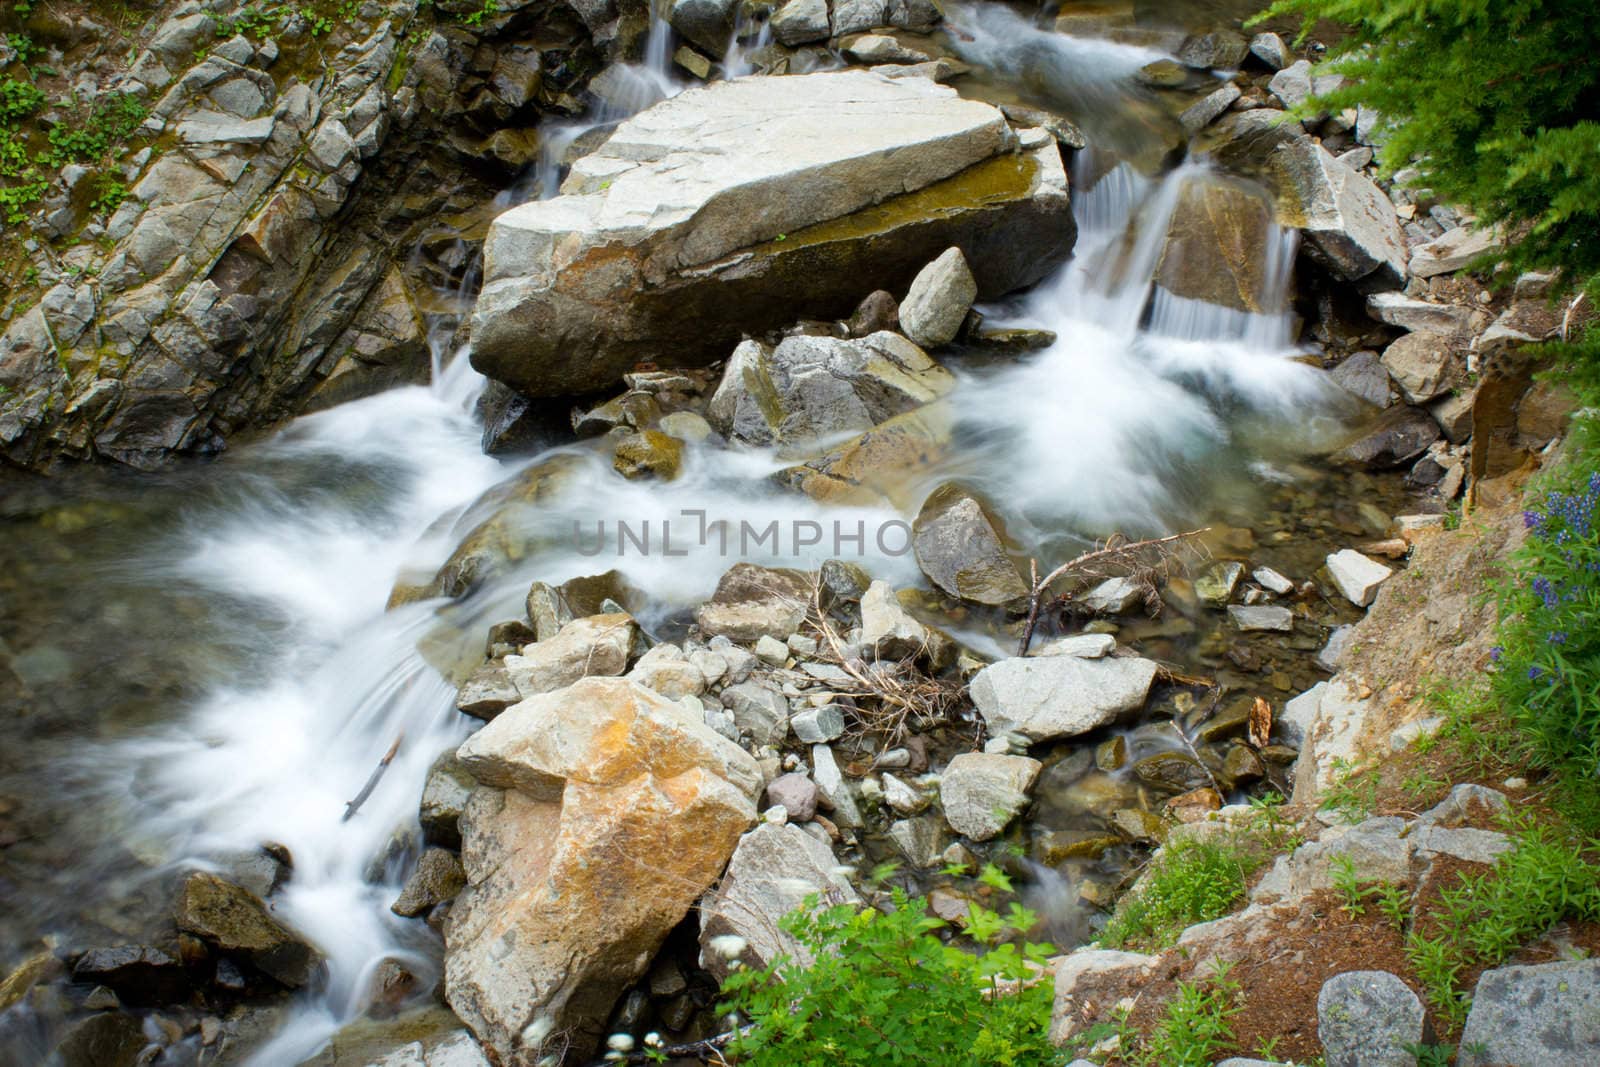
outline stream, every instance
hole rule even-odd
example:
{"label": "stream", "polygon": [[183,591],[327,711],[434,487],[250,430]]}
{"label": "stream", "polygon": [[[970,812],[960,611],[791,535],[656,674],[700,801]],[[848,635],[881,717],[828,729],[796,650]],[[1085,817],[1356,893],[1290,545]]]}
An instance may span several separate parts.
{"label": "stream", "polygon": [[[649,597],[639,621],[651,632],[677,633],[741,552],[691,542],[685,556],[592,548],[599,524],[661,525],[698,513],[714,523],[876,529],[912,518],[927,489],[956,476],[999,504],[1018,549],[1046,569],[1108,534],[1155,535],[1207,525],[1252,540],[1253,558],[1304,579],[1337,540],[1365,527],[1349,501],[1397,502],[1397,479],[1323,470],[1313,459],[1347,430],[1343,395],[1300,357],[1290,291],[1296,234],[1281,230],[1262,249],[1278,310],[1258,316],[1173,297],[1153,284],[1169,217],[1186,185],[1221,180],[1205,159],[1150,166],[1150,105],[1133,78],[1159,51],[1042,33],[1005,9],[952,13],[980,92],[1023,98],[1040,94],[1095,136],[1072,164],[1078,248],[1068,265],[1030,292],[982,309],[990,323],[1054,331],[1053,345],[1021,356],[970,349],[940,358],[958,375],[956,455],[906,492],[909,510],[832,508],[772,489],[767,477],[788,461],[765,452],[693,444],[677,481],[642,484],[617,476],[599,441],[558,441],[542,454],[506,459],[483,455],[475,405],[485,384],[452,340],[473,293],[443,294],[455,311],[434,316],[434,379],[302,417],[216,461],[150,474],[94,469],[39,482],[0,482],[0,654],[15,676],[0,699],[11,727],[0,761],[0,973],[46,944],[78,948],[158,937],[180,874],[198,865],[221,870],[270,841],[293,856],[293,876],[273,898],[275,913],[327,955],[328,981],[274,1013],[247,1063],[298,1064],[366,1008],[379,965],[394,959],[429,990],[440,973],[440,939],[424,924],[389,912],[416,850],[417,803],[429,765],[476,725],[454,710],[455,684],[437,668],[477,656],[488,625],[520,614],[527,587],[616,568]],[[454,547],[468,505],[507,476],[557,453],[571,456],[578,474],[538,510],[524,557],[459,603],[421,602],[385,610],[396,580],[430,574]],[[1221,660],[1217,620],[1170,614],[1126,624],[1119,639],[1168,662],[1215,672]],[[670,34],[658,19],[626,104],[549,133],[557,146],[684,87],[669,71]],[[0,1062],[43,1062],[54,1023],[20,1009],[0,1015]],[[970,614],[944,624],[980,655],[1012,655],[1017,633],[1004,619]],[[913,559],[867,537],[857,563],[897,587],[926,586]],[[797,545],[788,536],[742,555],[758,564],[812,568],[834,555],[834,544]],[[1304,649],[1273,638],[1264,675],[1283,691],[1315,680]],[[1117,868],[1123,853],[1044,875],[1045,890]],[[749,73],[765,28],[731,41],[726,72]],[[397,738],[396,756],[354,818],[342,815]],[[516,189],[553,194],[556,152]],[[1071,828],[1071,804],[1043,798],[1041,826]],[[1046,765],[1073,758],[1066,745]]]}

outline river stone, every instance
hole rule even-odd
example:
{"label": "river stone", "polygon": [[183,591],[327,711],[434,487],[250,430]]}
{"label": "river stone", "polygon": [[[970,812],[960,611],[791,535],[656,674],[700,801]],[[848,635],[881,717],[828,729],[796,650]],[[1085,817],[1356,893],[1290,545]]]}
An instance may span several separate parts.
{"label": "river stone", "polygon": [[[917,504],[912,492],[940,467],[951,446],[956,418],[954,407],[947,398],[893,418],[817,458],[779,472],[775,480],[822,503],[833,505],[878,505],[886,502],[907,510]],[[903,547],[896,536],[884,543],[889,551]]]}
{"label": "river stone", "polygon": [[780,44],[793,48],[798,46],[827,40],[831,33],[827,0],[787,0],[769,20],[774,36]]}
{"label": "river stone", "polygon": [[721,56],[727,49],[734,26],[734,17],[739,4],[738,0],[673,0],[666,19],[682,36],[713,56]]}
{"label": "river stone", "polygon": [[1094,659],[1059,657],[1005,659],[984,668],[970,682],[970,695],[994,736],[1015,732],[1037,741],[1077,736],[1110,724],[1142,708],[1158,668],[1153,661],[1135,657],[1113,657]]}
{"label": "river stone", "polygon": [[1136,761],[1133,766],[1134,775],[1144,782],[1172,793],[1185,793],[1208,786],[1212,780],[1206,770],[1195,757],[1185,752],[1168,751],[1147,756]]}
{"label": "river stone", "polygon": [[781,744],[789,731],[789,705],[783,694],[760,681],[748,681],[725,687],[720,694],[721,703],[729,710],[738,729],[758,746]]}
{"label": "river stone", "polygon": [[1112,826],[1131,841],[1149,843],[1159,845],[1165,842],[1171,828],[1171,824],[1149,810],[1141,808],[1126,808],[1114,812],[1110,819]]}
{"label": "river stone", "polygon": [[922,269],[913,280],[905,298],[899,305],[899,319],[906,336],[925,347],[936,347],[954,340],[978,293],[977,284],[960,248],[951,247]]}
{"label": "river stone", "polygon": [[892,587],[886,581],[874,580],[861,598],[862,640],[878,658],[897,660],[908,659],[925,654],[933,640],[929,628],[912,616],[901,604]]}
{"label": "river stone", "polygon": [[133,1067],[142,1060],[141,1054],[148,1043],[137,1018],[121,1012],[100,1012],[72,1024],[47,1062],[60,1067]]}
{"label": "river stone", "polygon": [[1034,650],[1032,655],[1040,657],[1057,656],[1068,656],[1086,659],[1101,659],[1115,651],[1117,644],[1115,637],[1109,634],[1085,633],[1056,639],[1045,644]]}
{"label": "river stone", "polygon": [[888,829],[886,835],[914,870],[925,870],[939,866],[943,858],[943,835],[936,816],[926,815],[894,821]]}
{"label": "river stone", "polygon": [[1378,588],[1393,573],[1392,569],[1352,549],[1343,549],[1328,556],[1326,562],[1331,576],[1343,595],[1358,607],[1367,607],[1375,599]]}
{"label": "river stone", "polygon": [[1423,1043],[1430,1035],[1420,999],[1401,979],[1386,971],[1354,971],[1335,975],[1324,982],[1318,996],[1318,1035],[1328,1067],[1415,1067],[1416,1055],[1406,1047]]}
{"label": "river stone", "polygon": [[696,609],[696,620],[701,630],[708,635],[722,635],[734,641],[753,643],[765,635],[783,641],[798,631],[806,616],[812,597],[812,578],[807,573],[791,569],[765,568],[742,562],[736,564],[723,575],[712,598]]}
{"label": "river stone", "polygon": [[1043,767],[1039,761],[1027,757],[982,753],[964,753],[953,758],[941,776],[939,787],[940,799],[946,821],[952,829],[974,841],[986,841],[998,836],[1010,821],[1028,804],[1028,794]]}
{"label": "river stone", "polygon": [[1103,580],[1076,599],[1085,610],[1098,614],[1124,614],[1144,600],[1145,588],[1138,582],[1126,577],[1115,577]]}
{"label": "river stone", "polygon": [[[783,954],[804,967],[814,959],[805,946],[779,927],[780,920],[800,907],[810,894],[820,894],[822,907],[859,902],[860,898],[839,871],[832,849],[797,826],[765,824],[742,836],[720,884],[700,904],[700,964],[720,981],[728,975],[733,958],[750,967],[763,968]],[[731,958],[715,949],[714,939],[730,935],[741,939],[744,948]]]}
{"label": "river stone", "polygon": [[682,463],[683,441],[657,430],[645,430],[626,436],[616,444],[612,466],[622,476],[631,480],[656,479],[669,482],[677,477]]}
{"label": "river stone", "polygon": [[403,917],[423,916],[440,903],[451,900],[464,888],[466,881],[464,869],[456,853],[444,848],[428,848],[419,857],[416,867],[406,882],[399,897],[391,906],[392,912]]}
{"label": "river stone", "polygon": [[1243,564],[1233,561],[1217,561],[1209,565],[1194,581],[1195,594],[1207,605],[1220,608],[1228,603],[1245,572]]}
{"label": "river stone", "polygon": [[768,806],[782,806],[788,813],[790,819],[797,823],[807,822],[815,818],[818,801],[818,788],[808,775],[793,771],[775,779],[766,787],[765,800]]}
{"label": "river stone", "polygon": [[1217,69],[1236,70],[1246,54],[1250,43],[1248,38],[1231,30],[1218,30],[1209,33],[1192,35],[1183,41],[1175,54],[1178,61],[1189,67],[1201,70]]}
{"label": "river stone", "polygon": [[1179,117],[1180,124],[1188,135],[1193,136],[1217,119],[1221,115],[1243,94],[1240,88],[1232,82],[1227,82],[1200,99],[1182,112]]}
{"label": "river stone", "polygon": [[561,689],[588,675],[616,676],[624,673],[638,631],[633,619],[625,614],[600,614],[574,620],[562,627],[555,637],[525,646],[522,654],[505,657],[505,674],[524,698]]}
{"label": "river stone", "polygon": [[[1281,123],[1279,114],[1263,109],[1235,113],[1218,123],[1217,159],[1231,168],[1262,178],[1275,193],[1277,221],[1282,225],[1298,228],[1306,235],[1306,252],[1346,282],[1369,278],[1390,285],[1400,285],[1406,277],[1408,254],[1402,230],[1389,197],[1369,178],[1342,163],[1294,123]],[[1282,95],[1279,83],[1305,63],[1301,62],[1276,74],[1271,86]]]}
{"label": "river stone", "polygon": [[1457,1063],[1462,1067],[1497,1067],[1508,1064],[1538,1065],[1542,1067],[1589,1067],[1600,1055],[1600,959],[1525,966],[1507,966],[1483,972],[1473,992],[1472,1005],[1460,1040]]}
{"label": "river stone", "polygon": [[678,646],[664,642],[654,646],[641,656],[626,676],[673,701],[689,696],[698,696],[706,690],[708,683],[705,673],[693,662],[689,660]]}
{"label": "river stone", "polygon": [[476,781],[460,763],[453,748],[441,754],[429,769],[419,809],[419,818],[425,842],[449,848],[460,848],[459,819]]}
{"label": "river stone", "polygon": [[1471,337],[1480,323],[1487,321],[1487,315],[1473,308],[1459,305],[1435,303],[1409,297],[1399,292],[1380,292],[1367,297],[1368,313],[1383,323],[1412,332],[1429,332],[1451,340],[1464,341]]}
{"label": "river stone", "polygon": [[913,547],[919,567],[935,586],[956,598],[989,605],[1006,604],[1028,595],[1029,589],[1008,553],[1001,526],[980,499],[956,483],[945,483],[933,491],[924,503],[913,524]]}
{"label": "river stone", "polygon": [[1424,409],[1399,404],[1382,413],[1353,441],[1329,456],[1329,462],[1336,465],[1375,470],[1389,469],[1407,464],[1422,455],[1433,442],[1440,438],[1438,422]]}
{"label": "river stone", "polygon": [[982,298],[994,297],[1041,279],[1069,253],[1073,236],[1064,170],[1054,143],[1022,151],[999,110],[924,80],[849,70],[783,77],[745,77],[683,92],[623,122],[600,148],[576,162],[558,198],[526,203],[496,217],[485,244],[485,282],[473,315],[473,363],[484,373],[530,395],[564,395],[604,387],[643,359],[698,365],[722,357],[738,340],[803,318],[838,320],[860,299],[862,277],[896,290],[933,256],[955,244],[964,249]]}
{"label": "river stone", "polygon": [[756,445],[794,446],[845,433],[858,433],[943,396],[954,388],[954,377],[913,342],[884,330],[856,340],[799,335],[787,338],[771,349],[753,340],[742,342],[729,359],[720,384],[709,405],[708,414],[714,428],[728,438]]}
{"label": "river stone", "polygon": [[462,746],[461,759],[486,786],[475,792],[462,819],[463,859],[469,885],[456,900],[446,923],[446,997],[451,1007],[500,1062],[530,1063],[574,1040],[597,1043],[619,994],[643,976],[661,943],[721,872],[742,833],[755,821],[762,774],[754,759],[683,707],[625,679],[589,677],[565,690],[528,699],[487,725]]}
{"label": "river stone", "polygon": [[825,744],[817,744],[812,746],[812,776],[824,805],[833,812],[833,821],[843,828],[855,828],[862,825],[862,818],[850,785],[845,779],[831,747]]}
{"label": "river stone", "polygon": [[1270,32],[1254,35],[1249,44],[1249,52],[1274,71],[1281,70],[1289,64],[1291,53],[1280,35]]}
{"label": "river stone", "polygon": [[1274,222],[1271,203],[1243,183],[1201,176],[1184,183],[1170,221],[1156,272],[1157,283],[1172,295],[1251,312],[1277,311],[1267,304],[1276,297],[1268,256],[1261,253],[1267,245]]}
{"label": "river stone", "polygon": [[134,1007],[161,1005],[185,1000],[191,992],[191,984],[180,960],[160,948],[146,945],[128,945],[111,948],[97,948],[83,954],[73,966],[72,979],[75,983],[103,985],[114,991],[119,1001]]}
{"label": "river stone", "polygon": [[1378,408],[1387,408],[1394,400],[1394,391],[1390,376],[1376,352],[1362,351],[1349,356],[1329,372],[1330,378],[1344,390]]}
{"label": "river stone", "polygon": [[180,932],[197,936],[224,955],[245,962],[289,988],[298,988],[310,981],[320,967],[320,958],[309,945],[273,918],[259,899],[240,887],[206,872],[193,872],[185,879],[175,911],[175,922]]}
{"label": "river stone", "polygon": [[1408,401],[1414,404],[1424,404],[1447,391],[1451,359],[1448,341],[1439,335],[1423,332],[1407,333],[1390,344],[1383,353],[1382,362]]}
{"label": "river stone", "polygon": [[1229,605],[1228,611],[1231,621],[1242,631],[1292,632],[1294,618],[1292,610],[1280,606],[1258,605],[1253,606]]}

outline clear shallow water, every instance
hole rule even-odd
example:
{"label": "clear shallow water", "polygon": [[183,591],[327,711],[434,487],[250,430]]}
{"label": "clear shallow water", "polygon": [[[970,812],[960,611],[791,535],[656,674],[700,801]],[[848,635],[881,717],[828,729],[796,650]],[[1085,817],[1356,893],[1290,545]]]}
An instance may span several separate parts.
{"label": "clear shallow water", "polygon": [[[372,973],[386,957],[400,960],[430,985],[438,943],[422,924],[389,914],[404,865],[382,862],[397,830],[411,832],[426,767],[467,732],[449,684],[420,652],[448,640],[480,645],[487,624],[519,614],[527,586],[618,567],[651,598],[646,625],[671,625],[735,561],[732,554],[589,556],[572,539],[573,523],[676,521],[689,509],[729,522],[879,526],[900,516],[886,509],[835,510],[770,490],[766,478],[784,463],[764,453],[692,448],[680,480],[657,486],[621,480],[594,442],[566,446],[579,462],[571,487],[528,517],[529,555],[463,603],[436,614],[436,602],[383,610],[398,575],[432,571],[452,548],[451,524],[479,494],[526,464],[483,457],[471,408],[483,383],[440,339],[433,386],[403,388],[303,418],[216,463],[152,477],[104,471],[7,492],[0,569],[9,711],[19,727],[0,764],[0,814],[23,835],[0,869],[0,962],[14,962],[50,933],[72,948],[158,938],[176,875],[186,864],[272,841],[294,854],[294,876],[273,906],[328,955],[327,989],[298,997],[286,1023],[251,1062],[296,1063],[363,1008]],[[1015,361],[956,361],[960,444],[924,488],[949,475],[971,480],[998,504],[1022,546],[1046,563],[1107,532],[1151,533],[1251,515],[1286,481],[1319,488],[1300,458],[1336,430],[1337,398],[1319,373],[1295,361],[1288,315],[1245,316],[1158,293],[1150,281],[1167,221],[1184,183],[1209,180],[1203,165],[1189,164],[1159,179],[1081,155],[1077,171],[1078,254],[1058,275],[989,317],[1056,331],[1052,348]],[[1149,58],[1087,45],[1099,106],[1115,108],[1130,71]],[[343,809],[398,737],[397,757],[357,817],[343,822]],[[911,559],[870,550],[863,565],[900,586],[919,581]],[[638,81],[659,96],[673,91],[662,33]],[[811,567],[835,553],[824,544],[752,557],[759,563]],[[36,1031],[0,1028],[0,1052],[41,1056]],[[1286,286],[1294,238],[1284,233],[1262,250]],[[1004,644],[979,629],[972,639],[993,654]]]}

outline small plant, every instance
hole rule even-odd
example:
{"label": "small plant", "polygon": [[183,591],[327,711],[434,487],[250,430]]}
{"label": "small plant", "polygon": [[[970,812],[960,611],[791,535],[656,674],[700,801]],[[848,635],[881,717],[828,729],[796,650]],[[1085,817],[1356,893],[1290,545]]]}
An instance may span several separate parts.
{"label": "small plant", "polygon": [[1241,1008],[1237,1002],[1238,984],[1229,977],[1227,966],[1220,966],[1208,981],[1179,984],[1177,994],[1166,1006],[1164,1014],[1132,1058],[1141,1067],[1205,1067],[1233,1047],[1232,1019]]}
{"label": "small plant", "polygon": [[1158,948],[1169,944],[1184,927],[1213,919],[1228,913],[1244,897],[1246,880],[1259,862],[1242,840],[1229,838],[1204,842],[1186,838],[1168,844],[1159,852],[1142,883],[1120,901],[1100,940],[1108,947],[1135,945]]}
{"label": "small plant", "polygon": [[1333,887],[1343,900],[1341,907],[1349,917],[1358,918],[1364,915],[1366,910],[1365,903],[1367,892],[1360,884],[1359,876],[1352,858],[1348,856],[1337,856],[1330,863]]}
{"label": "small plant", "polygon": [[1377,888],[1376,893],[1377,907],[1384,917],[1397,931],[1403,933],[1410,916],[1411,899],[1409,893],[1402,887],[1393,883],[1382,883]]}
{"label": "small plant", "polygon": [[1455,1051],[1452,1046],[1419,1043],[1407,1043],[1402,1046],[1403,1050],[1415,1058],[1416,1067],[1449,1067]]}
{"label": "small plant", "polygon": [[116,210],[128,196],[128,190],[124,182],[113,176],[102,176],[98,184],[96,197],[91,203],[91,211],[97,214],[102,213],[110,214]]}
{"label": "small plant", "polygon": [[16,123],[36,113],[45,103],[45,93],[32,83],[7,77],[4,81],[0,81],[0,126]]}
{"label": "small plant", "polygon": [[487,19],[497,14],[499,10],[497,0],[483,0],[482,6],[478,9],[463,16],[462,20],[464,24],[474,27],[478,27]]}
{"label": "small plant", "polygon": [[1343,821],[1352,824],[1359,823],[1371,817],[1375,808],[1378,783],[1377,776],[1369,771],[1361,770],[1342,757],[1336,757],[1332,763],[1333,780],[1325,793],[1324,808],[1333,810]]}
{"label": "small plant", "polygon": [[1252,824],[1252,831],[1268,848],[1276,852],[1289,852],[1299,847],[1303,840],[1303,836],[1295,825],[1283,816],[1285,798],[1276,791],[1268,791],[1260,796],[1250,798],[1249,803],[1255,818]]}
{"label": "small plant", "polygon": [[[727,1047],[731,1058],[754,1067],[844,1067],[848,1065],[1043,1065],[1063,1063],[1065,1055],[1047,1040],[1053,989],[1040,970],[1052,947],[1022,941],[1037,919],[1014,902],[1004,914],[972,904],[966,932],[984,951],[972,952],[937,937],[947,924],[929,915],[900,888],[893,889],[889,912],[846,905],[823,908],[815,897],[779,923],[815,958],[808,967],[783,957],[764,969],[735,969],[722,986],[728,1000],[722,1010],[738,1012],[750,1022]],[[1005,893],[1011,885],[999,869],[988,867],[980,879]]]}

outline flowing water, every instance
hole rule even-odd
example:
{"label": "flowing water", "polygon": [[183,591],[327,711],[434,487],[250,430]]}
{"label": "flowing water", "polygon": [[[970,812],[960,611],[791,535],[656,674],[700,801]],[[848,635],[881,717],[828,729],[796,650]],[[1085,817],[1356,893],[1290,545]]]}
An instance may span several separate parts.
{"label": "flowing water", "polygon": [[[45,935],[72,949],[154,937],[178,872],[277,842],[294,856],[293,878],[272,900],[276,913],[327,954],[327,985],[299,997],[251,1063],[298,1063],[364,1008],[381,961],[397,959],[429,988],[438,970],[438,939],[422,924],[389,914],[413,844],[418,799],[428,764],[468,733],[437,650],[451,640],[478,647],[488,623],[517,615],[530,580],[552,582],[617,566],[650,600],[640,617],[648,629],[672,629],[741,552],[698,546],[686,556],[591,550],[599,523],[688,527],[693,512],[714,523],[878,529],[903,516],[885,508],[833,509],[766,487],[782,460],[764,453],[692,446],[681,478],[667,485],[623,481],[594,441],[563,444],[578,473],[527,525],[528,554],[458,606],[429,602],[384,610],[397,577],[432,573],[470,522],[466,507],[486,489],[545,456],[506,462],[481,455],[473,405],[483,384],[462,353],[446,351],[453,321],[437,324],[433,384],[399,389],[295,420],[270,439],[211,464],[154,476],[98,472],[7,492],[0,543],[1,651],[16,678],[5,705],[18,725],[0,763],[0,818],[19,833],[0,874],[0,966],[36,950]],[[1171,297],[1151,282],[1168,219],[1185,184],[1217,178],[1201,161],[1161,173],[1081,153],[1074,172],[1079,243],[1073,262],[1027,295],[987,311],[993,320],[1055,331],[1056,343],[1024,358],[956,357],[959,451],[928,482],[959,475],[999,502],[1022,549],[1046,562],[1111,531],[1148,533],[1262,514],[1288,491],[1307,499],[1334,486],[1301,461],[1338,430],[1337,403],[1321,374],[1296,360],[1287,295],[1295,235],[1278,233],[1262,251],[1281,297],[1279,314],[1247,315]],[[1054,37],[1075,62],[1045,64],[1075,117],[1143,100],[1130,78],[1148,50]],[[0,1060],[32,1063],[49,1048],[45,1024],[18,1009],[0,1017]],[[660,29],[637,76],[639,106],[681,88],[666,72],[670,35]],[[909,555],[884,551],[868,536],[861,564],[902,588],[921,581]],[[757,563],[812,567],[836,552],[833,544],[796,545],[784,534],[777,549],[746,552]],[[1004,21],[973,25],[970,59],[1008,40],[1025,56],[1041,39]],[[1004,655],[1008,631],[979,619],[959,631],[983,652]],[[396,757],[356,816],[344,810],[397,739]],[[1032,76],[994,57],[993,77]],[[550,193],[553,182],[536,174],[524,185]],[[744,69],[737,37],[726,67]]]}

